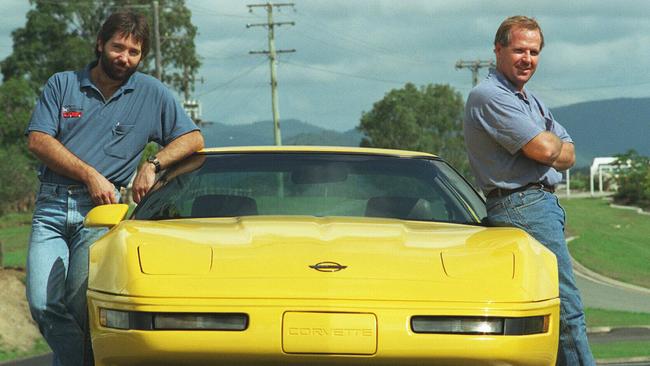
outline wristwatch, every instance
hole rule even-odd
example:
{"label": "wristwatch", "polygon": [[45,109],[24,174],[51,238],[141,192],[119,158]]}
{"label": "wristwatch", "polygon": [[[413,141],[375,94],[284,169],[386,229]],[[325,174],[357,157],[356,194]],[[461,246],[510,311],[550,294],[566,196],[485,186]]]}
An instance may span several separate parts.
{"label": "wristwatch", "polygon": [[161,168],[158,158],[154,155],[147,157],[147,162],[153,164],[155,168],[155,173],[157,173],[159,172]]}

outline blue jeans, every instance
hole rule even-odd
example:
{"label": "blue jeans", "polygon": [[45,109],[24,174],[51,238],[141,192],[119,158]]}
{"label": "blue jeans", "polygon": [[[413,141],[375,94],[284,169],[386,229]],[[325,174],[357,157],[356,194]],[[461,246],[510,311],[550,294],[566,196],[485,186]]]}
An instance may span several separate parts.
{"label": "blue jeans", "polygon": [[557,365],[577,366],[582,365],[595,365],[587,338],[584,313],[579,291],[576,285],[569,253],[564,236],[565,213],[556,196],[541,189],[535,189],[514,193],[504,197],[488,199],[487,206],[489,223],[494,226],[511,226],[523,229],[555,254],[558,262],[560,304],[560,335]]}
{"label": "blue jeans", "polygon": [[37,198],[32,224],[27,261],[27,297],[32,315],[45,339],[54,353],[54,365],[75,366],[94,364],[88,328],[88,313],[86,301],[86,295],[88,271],[88,248],[93,242],[106,232],[106,229],[92,229],[83,227],[84,216],[95,206],[85,187],[79,186],[70,186],[42,183]]}

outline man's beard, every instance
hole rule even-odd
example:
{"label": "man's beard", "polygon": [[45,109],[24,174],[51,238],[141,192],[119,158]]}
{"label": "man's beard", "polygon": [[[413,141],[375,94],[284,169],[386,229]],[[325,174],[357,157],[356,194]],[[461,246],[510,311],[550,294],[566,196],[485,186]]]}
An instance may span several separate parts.
{"label": "man's beard", "polygon": [[136,70],[139,63],[132,67],[121,70],[116,67],[107,57],[104,51],[100,56],[100,60],[101,66],[105,74],[111,79],[115,81],[126,81]]}

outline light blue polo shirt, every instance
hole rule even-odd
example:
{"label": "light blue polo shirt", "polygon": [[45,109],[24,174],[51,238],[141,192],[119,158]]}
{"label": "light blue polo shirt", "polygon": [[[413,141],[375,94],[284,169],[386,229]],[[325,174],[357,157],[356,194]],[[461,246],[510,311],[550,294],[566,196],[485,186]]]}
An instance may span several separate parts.
{"label": "light blue polo shirt", "polygon": [[464,136],[470,165],[481,189],[486,194],[495,188],[512,189],[521,187],[530,183],[541,182],[548,185],[555,185],[561,181],[562,177],[554,168],[544,165],[526,157],[520,149],[542,131],[551,131],[563,141],[572,142],[568,132],[553,117],[549,109],[528,89],[524,88],[524,93],[517,91],[514,85],[497,70],[492,70],[487,78],[471,91],[466,102],[464,120]]}
{"label": "light blue polo shirt", "polygon": [[[174,97],[170,90],[155,78],[136,71],[108,100],[104,100],[103,96],[90,79],[90,70],[96,63],[92,63],[82,70],[57,73],[49,79],[34,110],[26,132],[37,131],[46,133],[56,138],[72,153],[91,166],[115,185],[126,186],[136,169],[145,146],[149,141],[154,141],[164,146],[179,136],[198,129]],[[43,182],[71,185],[82,183],[58,174],[42,165],[39,171],[39,179]]]}

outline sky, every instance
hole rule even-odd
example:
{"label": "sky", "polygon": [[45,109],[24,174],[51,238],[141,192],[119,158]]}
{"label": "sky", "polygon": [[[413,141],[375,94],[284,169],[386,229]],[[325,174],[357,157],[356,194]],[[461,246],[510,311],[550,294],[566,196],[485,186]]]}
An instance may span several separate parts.
{"label": "sky", "polygon": [[[275,29],[276,49],[296,49],[294,53],[280,54],[277,70],[280,119],[298,119],[326,129],[345,131],[357,126],[364,111],[368,111],[392,89],[401,88],[407,81],[416,84],[448,84],[465,97],[473,86],[469,69],[456,70],[454,66],[458,60],[494,60],[493,39],[500,22],[508,16],[521,14],[536,18],[542,27],[546,44],[541,54],[538,70],[527,86],[552,108],[580,102],[625,97],[650,97],[650,1],[561,0],[532,1],[514,0],[294,0],[295,7],[283,7],[273,13],[276,22],[295,22],[294,26],[280,26]],[[266,27],[245,27],[250,23],[265,23],[267,18],[265,8],[256,8],[250,13],[246,4],[258,4],[262,1],[224,0],[185,0],[199,33],[195,41],[202,65],[193,98],[200,102],[203,120],[232,124],[243,124],[272,119],[269,61],[265,55],[252,55],[248,52],[269,49]],[[11,30],[24,26],[29,4],[28,0],[2,0],[3,21],[0,25],[0,59],[4,59],[12,50]],[[488,74],[485,68],[480,71],[480,80]]]}

